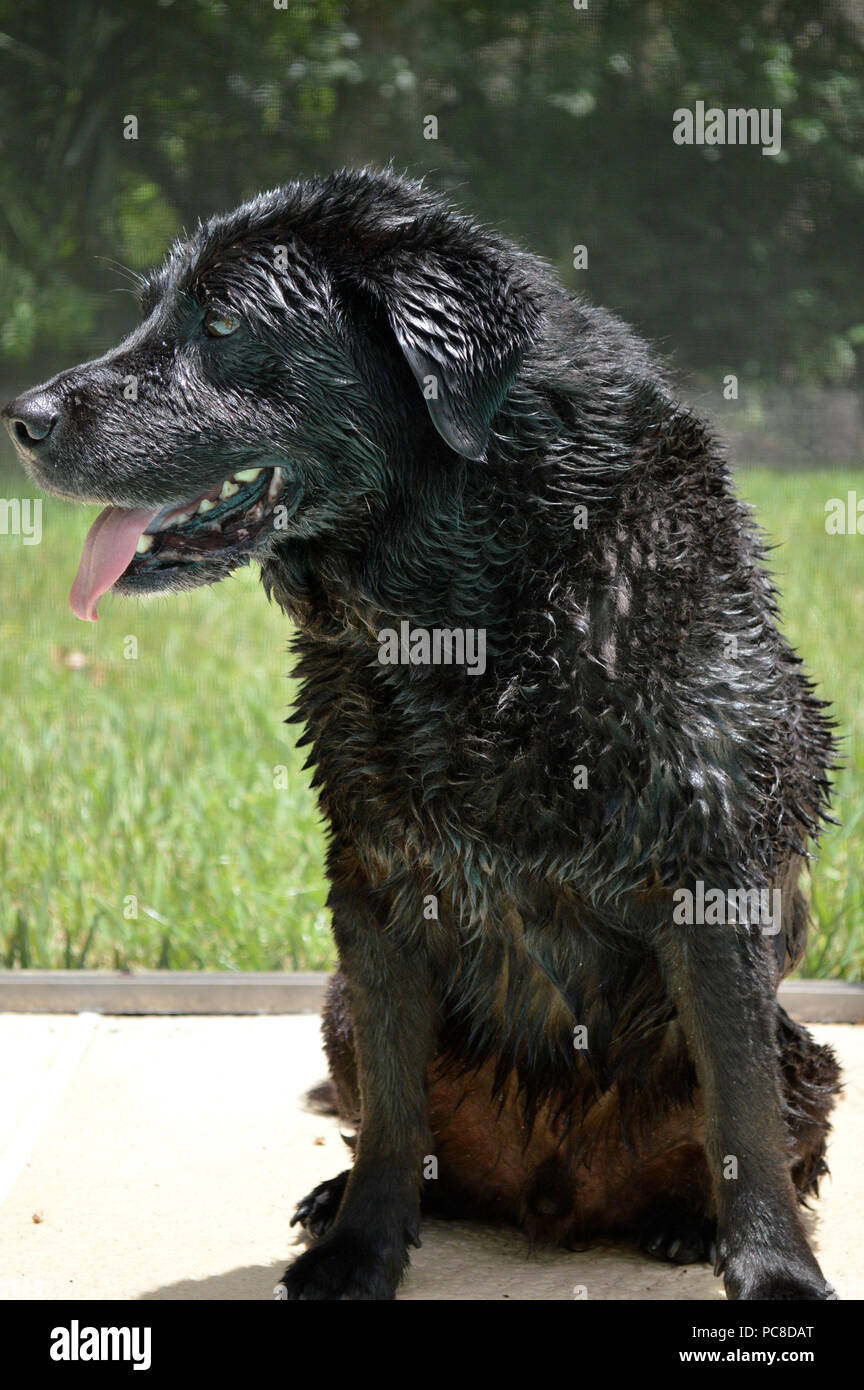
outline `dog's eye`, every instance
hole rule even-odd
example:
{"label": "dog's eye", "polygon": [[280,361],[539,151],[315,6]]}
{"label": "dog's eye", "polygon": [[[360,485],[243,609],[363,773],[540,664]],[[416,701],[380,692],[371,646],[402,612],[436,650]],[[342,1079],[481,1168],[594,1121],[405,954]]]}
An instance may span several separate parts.
{"label": "dog's eye", "polygon": [[232,335],[240,326],[240,320],[229,315],[222,314],[214,310],[206,312],[204,319],[204,328],[208,335],[219,338],[223,338]]}

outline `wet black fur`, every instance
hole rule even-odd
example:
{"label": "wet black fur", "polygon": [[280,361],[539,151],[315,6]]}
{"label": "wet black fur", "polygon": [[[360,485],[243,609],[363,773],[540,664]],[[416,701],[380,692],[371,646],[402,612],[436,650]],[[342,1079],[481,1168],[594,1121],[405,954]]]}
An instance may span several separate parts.
{"label": "wet black fur", "polygon": [[[297,712],[329,834],[330,903],[342,970],[328,1017],[328,1045],[345,1107],[363,1106],[356,1162],[328,1211],[327,1232],[285,1274],[290,1298],[391,1297],[417,1231],[422,1162],[437,1146],[426,1111],[428,1079],[492,1066],[491,1092],[517,1087],[527,1135],[540,1111],[559,1132],[563,1161],[524,1201],[579,1225],[571,1173],[615,1145],[646,1144],[666,1116],[700,1106],[707,1115],[703,1158],[694,1166],[688,1232],[719,1223],[718,1262],[733,1297],[817,1298],[830,1296],[801,1229],[795,1203],[818,1179],[837,1074],[834,1059],[776,1007],[777,980],[802,958],[807,927],[798,873],[826,813],[833,738],[821,706],[783,636],[757,530],[710,430],[680,402],[646,347],[616,318],[566,294],[545,264],[453,211],[425,188],[387,173],[359,171],[288,185],[207,223],[177,247],[143,290],[144,324],[112,353],[36,388],[58,411],[52,439],[27,451],[28,467],[49,490],[122,505],[181,503],[244,465],[281,463],[297,500],[291,527],[256,552],[266,591],[296,623]],[[783,932],[775,939],[749,927],[673,926],[671,892],[700,880],[710,888],[783,889]],[[406,619],[412,627],[485,629],[487,669],[380,664],[378,633]],[[129,572],[116,587],[132,592],[220,579],[237,557],[154,577]],[[242,316],[241,333],[215,344],[200,333],[208,304]],[[646,1191],[644,1229],[667,1228],[667,1203]],[[588,1051],[573,1049],[573,1022],[588,1026]],[[613,1086],[609,1123],[588,1123]],[[129,373],[140,381],[137,402],[121,394]],[[729,1153],[740,1163],[734,1183],[721,1176]]]}

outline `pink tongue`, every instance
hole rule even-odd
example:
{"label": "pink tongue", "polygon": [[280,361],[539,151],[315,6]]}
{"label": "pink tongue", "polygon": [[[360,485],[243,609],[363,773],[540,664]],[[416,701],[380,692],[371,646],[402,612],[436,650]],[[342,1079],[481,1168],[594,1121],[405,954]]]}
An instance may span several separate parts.
{"label": "pink tongue", "polygon": [[97,619],[96,603],[126,569],[135,554],[139,538],[158,512],[142,508],[130,509],[107,507],[95,520],[86,538],[79,567],[70,594],[70,607],[80,620],[93,621]]}

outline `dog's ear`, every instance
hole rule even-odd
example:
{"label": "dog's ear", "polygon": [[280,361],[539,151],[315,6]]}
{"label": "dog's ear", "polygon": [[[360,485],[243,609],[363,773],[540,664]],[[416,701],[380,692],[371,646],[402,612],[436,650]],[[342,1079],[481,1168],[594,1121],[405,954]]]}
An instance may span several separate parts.
{"label": "dog's ear", "polygon": [[385,311],[396,340],[424,396],[433,423],[447,444],[464,458],[481,459],[484,455],[492,420],[502,403],[537,327],[539,313],[522,278],[490,255],[456,264],[428,255],[405,256],[374,279],[374,292]]}

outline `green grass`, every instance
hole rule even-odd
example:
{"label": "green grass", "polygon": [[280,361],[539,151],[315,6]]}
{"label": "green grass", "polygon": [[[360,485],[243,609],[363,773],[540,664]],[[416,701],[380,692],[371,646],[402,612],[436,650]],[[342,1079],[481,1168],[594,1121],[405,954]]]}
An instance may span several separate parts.
{"label": "green grass", "polygon": [[[324,900],[321,829],[292,728],[282,724],[290,699],[287,622],[266,598],[251,567],[216,588],[147,603],[103,598],[97,624],[80,624],[68,608],[67,593],[93,511],[49,500],[43,506],[43,540],[37,547],[0,535],[0,687],[6,712],[0,737],[4,790],[0,803],[0,961],[42,967],[145,967],[257,969],[326,968],[332,958]],[[137,660],[124,657],[128,637],[137,638]],[[21,482],[6,482],[5,495],[20,495]],[[284,765],[288,779],[273,776]]]}
{"label": "green grass", "polygon": [[829,498],[843,498],[853,490],[864,500],[863,470],[831,469],[786,474],[756,469],[738,473],[740,494],[754,506],[761,525],[777,548],[768,557],[780,595],[784,630],[818,684],[818,695],[831,700],[839,728],[842,766],[835,776],[835,817],[843,823],[827,830],[806,884],[815,928],[802,974],[849,979],[864,977],[864,692],[864,663],[860,657],[864,620],[864,535],[827,535],[825,529],[825,505]]}
{"label": "green grass", "polygon": [[[157,967],[223,969],[324,968],[332,962],[322,870],[323,835],[291,728],[280,723],[289,703],[287,622],[266,600],[252,568],[211,590],[142,604],[105,597],[95,626],[76,622],[66,599],[92,512],[49,500],[43,506],[43,540],[37,547],[0,534],[0,684],[4,713],[0,735],[0,964],[36,967]],[[864,496],[864,475],[843,470],[789,475],[753,469],[740,475],[740,488],[773,538],[784,543],[771,559],[783,595],[786,630],[834,703],[846,737],[844,770],[837,776],[838,812],[845,824],[827,834],[810,886],[817,928],[808,966],[811,973],[855,978],[864,968],[864,852],[861,840],[864,775],[864,669],[859,650],[864,599],[864,537],[826,536],[823,504],[857,485]],[[28,495],[16,474],[1,488],[4,496]],[[278,789],[273,769],[287,767],[287,789]],[[127,638],[137,638],[137,659],[123,655]]]}

